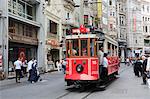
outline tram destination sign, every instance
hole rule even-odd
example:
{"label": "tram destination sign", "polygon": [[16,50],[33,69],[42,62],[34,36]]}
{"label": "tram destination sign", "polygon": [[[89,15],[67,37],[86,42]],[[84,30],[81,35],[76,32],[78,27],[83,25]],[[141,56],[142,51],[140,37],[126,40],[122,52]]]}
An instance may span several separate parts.
{"label": "tram destination sign", "polygon": [[72,33],[86,33],[90,32],[90,29],[89,28],[85,28],[82,24],[80,27],[81,28],[72,29]]}

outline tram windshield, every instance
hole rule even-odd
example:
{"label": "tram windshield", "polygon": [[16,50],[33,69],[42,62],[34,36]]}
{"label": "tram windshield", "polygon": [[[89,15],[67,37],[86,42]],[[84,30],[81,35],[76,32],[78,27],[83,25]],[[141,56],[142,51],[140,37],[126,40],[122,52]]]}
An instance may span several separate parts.
{"label": "tram windshield", "polygon": [[97,54],[97,49],[96,45],[95,40],[94,38],[85,38],[83,39],[75,39],[67,40],[66,44],[67,52],[66,54],[68,54],[65,56],[70,57],[95,57]]}

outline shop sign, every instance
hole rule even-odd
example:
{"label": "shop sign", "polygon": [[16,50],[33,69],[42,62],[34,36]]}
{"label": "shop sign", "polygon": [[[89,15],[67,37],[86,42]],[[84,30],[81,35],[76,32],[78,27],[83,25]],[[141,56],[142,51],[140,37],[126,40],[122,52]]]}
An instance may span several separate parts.
{"label": "shop sign", "polygon": [[57,40],[55,39],[51,39],[47,41],[47,44],[53,46],[58,47],[59,45]]}

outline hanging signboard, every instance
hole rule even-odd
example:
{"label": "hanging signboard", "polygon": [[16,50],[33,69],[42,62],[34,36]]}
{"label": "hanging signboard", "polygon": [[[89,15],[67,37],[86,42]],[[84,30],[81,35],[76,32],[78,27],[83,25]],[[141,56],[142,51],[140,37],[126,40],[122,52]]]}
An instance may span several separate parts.
{"label": "hanging signboard", "polygon": [[59,47],[59,42],[55,39],[49,39],[48,41],[47,39],[47,44],[52,46],[53,47]]}

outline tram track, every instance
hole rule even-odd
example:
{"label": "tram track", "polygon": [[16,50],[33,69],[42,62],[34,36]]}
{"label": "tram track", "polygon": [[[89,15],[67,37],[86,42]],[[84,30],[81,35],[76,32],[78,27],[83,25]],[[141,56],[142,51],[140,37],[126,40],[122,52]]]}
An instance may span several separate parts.
{"label": "tram track", "polygon": [[[91,91],[89,92],[81,98],[79,99],[85,99],[89,97],[92,93],[98,90],[101,91],[105,90],[106,87],[107,87],[117,79],[119,77],[117,77],[115,78],[110,81],[108,81],[105,85],[105,87],[101,88],[103,89],[97,89],[97,87],[92,87],[89,89],[87,89]],[[73,92],[79,90],[77,91],[83,92],[83,89],[82,91],[76,88],[70,88],[72,89],[68,91],[70,92],[67,92],[62,95],[61,95],[55,99],[60,99],[64,98]],[[123,69],[118,73],[121,74],[132,67],[131,65],[130,67]]]}
{"label": "tram track", "polygon": [[[92,91],[85,96],[80,99],[85,99],[92,94],[95,90]],[[131,68],[132,66],[129,67],[124,69],[119,72],[119,74],[120,74]],[[113,82],[118,78],[114,79],[110,82],[107,83],[105,87],[105,88],[109,86],[112,82]]]}

